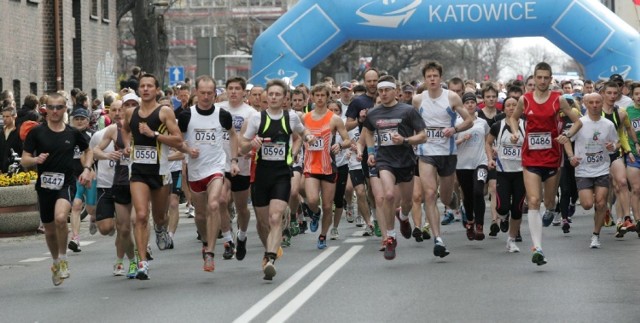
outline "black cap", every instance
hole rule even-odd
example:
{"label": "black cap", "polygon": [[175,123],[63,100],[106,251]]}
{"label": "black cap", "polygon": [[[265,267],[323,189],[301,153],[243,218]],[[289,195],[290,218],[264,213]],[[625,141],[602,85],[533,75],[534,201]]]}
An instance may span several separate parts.
{"label": "black cap", "polygon": [[619,74],[612,74],[609,80],[620,84],[624,83],[624,78]]}
{"label": "black cap", "polygon": [[75,108],[71,115],[72,118],[79,117],[83,117],[89,119],[89,113],[87,109],[81,108]]}
{"label": "black cap", "polygon": [[462,98],[462,102],[464,103],[470,100],[472,100],[477,103],[477,99],[475,93],[469,92],[467,92],[463,94]]}

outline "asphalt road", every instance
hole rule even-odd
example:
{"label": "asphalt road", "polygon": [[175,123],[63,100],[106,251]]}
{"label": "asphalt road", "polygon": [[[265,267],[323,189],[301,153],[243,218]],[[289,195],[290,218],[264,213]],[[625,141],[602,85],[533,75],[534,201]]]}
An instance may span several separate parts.
{"label": "asphalt road", "polygon": [[173,250],[160,251],[153,245],[154,260],[150,264],[150,281],[141,281],[111,276],[115,258],[114,237],[89,236],[87,222],[82,222],[82,253],[69,253],[71,277],[58,287],[52,286],[49,268],[51,262],[42,236],[0,239],[0,322],[285,322],[628,322],[640,322],[640,240],[635,232],[622,239],[614,238],[614,228],[604,228],[601,235],[602,249],[589,249],[593,218],[578,207],[571,233],[566,235],[557,227],[544,228],[543,246],[549,263],[539,267],[531,263],[530,244],[526,222],[522,230],[524,241],[518,244],[522,253],[506,253],[504,232],[483,241],[468,241],[459,222],[443,227],[443,237],[452,255],[442,259],[432,256],[433,241],[419,243],[399,237],[396,260],[386,261],[379,250],[380,238],[361,238],[362,230],[345,221],[341,222],[341,240],[328,241],[329,248],[320,252],[315,245],[317,235],[309,233],[295,237],[282,258],[276,262],[277,274],[272,283],[262,280],[261,261],[264,250],[259,243],[252,220],[249,236],[247,257],[242,261],[222,259],[222,244],[217,245],[215,273],[204,272],[193,221],[182,214]]}

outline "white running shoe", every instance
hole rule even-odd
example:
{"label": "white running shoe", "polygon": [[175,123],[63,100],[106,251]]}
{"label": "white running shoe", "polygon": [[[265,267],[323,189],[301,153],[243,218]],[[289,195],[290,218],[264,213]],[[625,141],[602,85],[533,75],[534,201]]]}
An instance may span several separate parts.
{"label": "white running shoe", "polygon": [[593,234],[591,238],[590,248],[593,249],[597,249],[601,247],[600,241],[599,240],[599,236],[594,234]]}
{"label": "white running shoe", "polygon": [[123,276],[128,273],[125,270],[123,263],[117,263],[112,267],[114,268],[113,273],[114,276]]}
{"label": "white running shoe", "polygon": [[508,237],[506,247],[509,253],[515,253],[520,252],[520,250],[516,244],[515,241],[515,240],[516,239]]}
{"label": "white running shoe", "polygon": [[334,227],[334,228],[331,229],[330,234],[330,238],[331,240],[335,240],[339,239],[339,234],[338,229]]}

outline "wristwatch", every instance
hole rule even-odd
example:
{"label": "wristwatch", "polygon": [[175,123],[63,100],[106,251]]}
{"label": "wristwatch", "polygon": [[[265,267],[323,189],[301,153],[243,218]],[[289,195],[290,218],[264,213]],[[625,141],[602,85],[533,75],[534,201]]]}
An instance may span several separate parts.
{"label": "wristwatch", "polygon": [[404,139],[403,137],[403,142],[404,144],[408,144],[409,141],[407,137],[405,137]]}
{"label": "wristwatch", "polygon": [[159,137],[160,133],[157,131],[155,131],[154,134],[154,139],[157,139]]}

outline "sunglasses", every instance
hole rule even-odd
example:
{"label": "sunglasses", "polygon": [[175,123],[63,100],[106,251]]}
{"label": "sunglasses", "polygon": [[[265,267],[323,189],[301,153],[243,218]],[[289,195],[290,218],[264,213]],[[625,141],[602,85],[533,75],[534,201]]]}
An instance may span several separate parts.
{"label": "sunglasses", "polygon": [[333,91],[330,93],[335,94],[340,94],[340,91]]}
{"label": "sunglasses", "polygon": [[48,105],[46,106],[47,110],[61,110],[66,108],[66,105]]}

